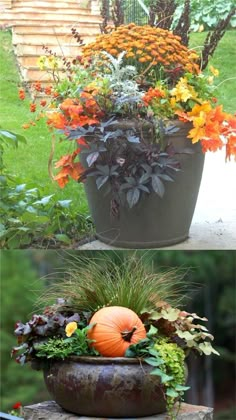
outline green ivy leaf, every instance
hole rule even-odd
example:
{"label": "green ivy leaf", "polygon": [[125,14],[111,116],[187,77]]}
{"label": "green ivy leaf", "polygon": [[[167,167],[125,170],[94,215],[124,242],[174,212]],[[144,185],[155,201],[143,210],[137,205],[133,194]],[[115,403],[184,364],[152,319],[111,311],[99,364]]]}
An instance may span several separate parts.
{"label": "green ivy leaf", "polygon": [[159,352],[153,348],[150,348],[149,350],[149,354],[156,357],[159,357]]}
{"label": "green ivy leaf", "polygon": [[164,373],[161,369],[157,368],[156,368],[149,374],[154,375],[156,375],[160,377],[161,379],[161,383],[164,384],[172,380],[173,378],[173,376],[170,376]]}
{"label": "green ivy leaf", "polygon": [[173,398],[177,398],[179,396],[178,392],[177,392],[172,388],[168,388],[166,391],[166,395]]}
{"label": "green ivy leaf", "polygon": [[176,391],[180,392],[189,390],[191,388],[188,386],[176,385],[175,388]]}
{"label": "green ivy leaf", "polygon": [[131,358],[136,357],[136,353],[133,349],[129,347],[126,351],[125,353],[125,357],[127,357]]}
{"label": "green ivy leaf", "polygon": [[152,366],[157,366],[155,367],[159,366],[164,363],[162,359],[158,357],[146,357],[148,358],[144,358],[144,361],[148,364]]}
{"label": "green ivy leaf", "polygon": [[147,337],[150,338],[156,335],[158,332],[157,328],[155,326],[151,325],[149,330],[147,334]]}
{"label": "green ivy leaf", "polygon": [[162,369],[157,368],[153,369],[150,373],[152,375],[157,375],[161,377],[163,373],[161,370]]}
{"label": "green ivy leaf", "polygon": [[164,384],[172,380],[173,378],[173,376],[170,376],[164,373],[162,373],[161,378],[161,382]]}

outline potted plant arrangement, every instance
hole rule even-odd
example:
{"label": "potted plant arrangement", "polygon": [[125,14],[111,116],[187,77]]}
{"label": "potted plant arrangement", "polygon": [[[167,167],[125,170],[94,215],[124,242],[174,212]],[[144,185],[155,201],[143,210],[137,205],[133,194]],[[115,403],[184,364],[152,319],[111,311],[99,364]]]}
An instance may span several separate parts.
{"label": "potted plant arrangement", "polygon": [[187,376],[185,360],[190,352],[208,355],[216,353],[211,344],[213,337],[199,321],[208,321],[195,314],[191,314],[178,308],[183,296],[183,283],[175,270],[154,274],[146,268],[142,260],[133,256],[119,264],[110,258],[102,259],[75,258],[74,265],[68,272],[68,277],[46,288],[45,295],[40,298],[41,303],[57,297],[56,304],[46,306],[42,314],[36,314],[26,323],[17,322],[15,332],[19,345],[12,350],[12,354],[20,364],[31,362],[33,368],[43,369],[46,386],[53,398],[65,410],[82,415],[100,417],[131,417],[151,415],[166,412],[175,420],[184,392],[189,388],[185,385]]}
{"label": "potted plant arrangement", "polygon": [[[72,179],[84,183],[90,209],[95,225],[97,237],[103,242],[126,248],[146,248],[159,247],[184,241],[188,236],[200,185],[204,161],[204,152],[226,148],[226,160],[236,155],[236,118],[222,110],[222,106],[216,103],[214,80],[219,71],[210,66],[208,73],[201,72],[201,56],[181,42],[181,38],[168,30],[149,26],[139,26],[132,24],[106,29],[106,33],[99,35],[94,43],[83,46],[81,54],[71,62],[65,58],[63,62],[45,46],[46,55],[39,59],[40,67],[51,72],[55,83],[53,89],[48,85],[45,90],[39,82],[34,85],[37,95],[51,94],[49,101],[41,100],[42,107],[50,106],[46,115],[48,127],[52,130],[55,144],[55,133],[59,133],[60,141],[67,141],[71,150],[54,165],[60,172],[52,176],[62,188]],[[32,111],[36,112],[37,104],[33,101],[30,105]],[[81,45],[81,38],[74,29],[73,34]],[[64,69],[64,77],[60,77],[61,65]],[[21,100],[25,95],[21,88],[20,93]]]}

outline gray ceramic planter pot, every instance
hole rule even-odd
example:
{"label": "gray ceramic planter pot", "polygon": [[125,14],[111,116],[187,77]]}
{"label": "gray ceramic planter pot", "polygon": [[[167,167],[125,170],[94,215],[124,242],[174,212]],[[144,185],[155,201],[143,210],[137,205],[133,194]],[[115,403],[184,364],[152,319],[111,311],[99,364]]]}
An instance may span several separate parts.
{"label": "gray ceramic planter pot", "polygon": [[[190,128],[189,124],[179,122],[175,122],[179,127],[179,131],[168,137],[164,141],[173,143],[176,150],[180,151],[186,148],[192,149],[193,154],[179,154],[175,157],[181,162],[181,171],[175,174],[175,182],[165,182],[166,191],[162,199],[155,193],[145,194],[136,206],[130,209],[127,205],[120,207],[120,212],[119,217],[115,217],[110,214],[110,205],[111,197],[109,194],[105,196],[103,190],[97,189],[94,177],[88,177],[85,183],[85,189],[91,214],[95,225],[97,238],[103,242],[109,244],[119,247],[135,249],[156,248],[175,244],[183,241],[187,239],[196,204],[203,171],[204,161],[204,155],[202,152],[200,143],[192,144],[187,137]],[[83,157],[82,163],[85,163],[85,157]]]}
{"label": "gray ceramic planter pot", "polygon": [[145,363],[141,363],[136,359],[120,358],[86,357],[75,357],[75,356],[59,362],[52,362],[44,371],[45,382],[49,392],[57,403],[66,410],[80,415],[109,418],[114,417],[137,417],[148,416],[165,412],[166,406],[163,389],[160,385],[159,378],[154,375],[149,375],[153,368]]}

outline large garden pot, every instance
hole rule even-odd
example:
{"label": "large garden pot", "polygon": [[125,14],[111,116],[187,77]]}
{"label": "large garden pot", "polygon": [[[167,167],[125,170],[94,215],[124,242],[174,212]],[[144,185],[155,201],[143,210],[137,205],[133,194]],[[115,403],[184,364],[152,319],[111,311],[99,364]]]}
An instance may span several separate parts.
{"label": "large garden pot", "polygon": [[[176,121],[179,130],[170,136],[166,136],[165,143],[172,142],[177,152],[187,148],[192,150],[193,154],[177,154],[176,159],[181,163],[181,171],[175,173],[175,182],[165,182],[165,193],[162,199],[156,193],[146,194],[134,207],[129,208],[127,203],[125,206],[120,206],[119,217],[112,216],[110,210],[111,194],[104,195],[103,187],[98,191],[94,177],[87,177],[85,184],[85,189],[91,214],[95,225],[97,238],[104,242],[115,246],[127,248],[153,248],[166,246],[181,242],[187,239],[189,235],[189,231],[197,200],[203,170],[204,160],[204,155],[202,152],[200,143],[193,144],[187,137],[191,125]],[[82,156],[82,164],[86,162],[85,156]]]}
{"label": "large garden pot", "polygon": [[57,403],[64,409],[79,415],[99,417],[135,417],[148,416],[165,412],[166,406],[162,387],[160,386],[159,377],[150,374],[154,367],[141,362],[136,359],[126,358],[80,357],[72,356],[63,361],[51,362],[49,366],[44,369],[44,378],[49,392]]}

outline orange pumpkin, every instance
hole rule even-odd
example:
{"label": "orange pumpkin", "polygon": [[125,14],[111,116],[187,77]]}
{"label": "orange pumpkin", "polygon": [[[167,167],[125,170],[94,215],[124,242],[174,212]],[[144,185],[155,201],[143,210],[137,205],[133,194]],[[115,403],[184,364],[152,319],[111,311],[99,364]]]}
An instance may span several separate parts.
{"label": "orange pumpkin", "polygon": [[103,357],[123,357],[129,346],[136,343],[142,339],[146,338],[146,331],[144,325],[135,312],[128,308],[117,306],[113,306],[109,307],[105,307],[97,311],[90,320],[90,324],[95,324],[88,333],[88,339],[95,340],[92,345]]}

